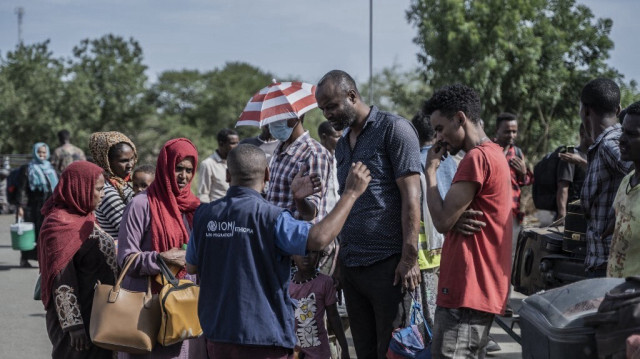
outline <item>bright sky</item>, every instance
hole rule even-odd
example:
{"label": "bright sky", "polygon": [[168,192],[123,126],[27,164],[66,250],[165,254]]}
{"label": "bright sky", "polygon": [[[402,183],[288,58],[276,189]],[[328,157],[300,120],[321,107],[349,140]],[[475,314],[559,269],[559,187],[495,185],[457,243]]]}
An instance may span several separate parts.
{"label": "bright sky", "polygon": [[[337,68],[350,72],[358,81],[367,81],[369,70],[369,0],[348,1],[336,0],[315,1],[309,0],[241,0],[225,1],[199,0],[90,0],[0,0],[0,52],[2,56],[17,44],[17,17],[13,11],[19,6],[24,8],[23,37],[26,44],[51,39],[50,47],[56,56],[70,56],[72,48],[85,38],[96,38],[108,33],[135,38],[142,46],[149,77],[153,80],[162,70],[196,69],[204,71],[223,66],[227,61],[244,61],[280,76],[280,80],[286,80],[288,76],[296,76],[308,82],[316,82],[326,71]],[[406,21],[405,12],[410,4],[410,0],[375,0],[374,5],[374,71],[396,64],[407,70],[416,66],[418,47],[411,42],[416,32]],[[590,6],[597,17],[610,17],[615,21],[611,36],[615,44],[609,63],[625,75],[627,80],[632,78],[640,81],[640,68],[637,64],[638,54],[637,38],[640,26],[634,18],[640,11],[640,0],[578,0]]]}

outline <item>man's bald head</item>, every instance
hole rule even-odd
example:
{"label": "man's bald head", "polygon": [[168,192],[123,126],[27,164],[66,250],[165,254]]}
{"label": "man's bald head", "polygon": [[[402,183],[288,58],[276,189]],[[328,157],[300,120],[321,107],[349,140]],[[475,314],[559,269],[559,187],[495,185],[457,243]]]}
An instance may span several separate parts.
{"label": "man's bald head", "polygon": [[248,144],[240,144],[229,152],[227,159],[227,165],[229,173],[231,177],[231,185],[250,186],[254,185],[264,180],[265,172],[268,164],[264,151],[254,145]]}
{"label": "man's bald head", "polygon": [[353,78],[349,74],[344,71],[340,70],[332,70],[324,75],[320,80],[317,85],[317,87],[322,87],[329,86],[334,90],[339,90],[341,95],[346,95],[350,90],[354,90],[354,91],[359,99],[360,95],[355,82]]}

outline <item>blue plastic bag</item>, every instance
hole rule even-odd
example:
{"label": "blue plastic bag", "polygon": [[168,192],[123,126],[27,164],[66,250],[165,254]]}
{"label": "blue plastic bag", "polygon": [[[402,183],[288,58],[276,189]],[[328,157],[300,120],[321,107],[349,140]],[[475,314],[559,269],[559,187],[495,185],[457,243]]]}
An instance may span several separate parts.
{"label": "blue plastic bag", "polygon": [[[424,318],[419,300],[414,297],[411,318],[411,325],[403,328],[398,328],[393,331],[389,346],[387,353],[387,358],[392,359],[414,358],[419,359],[431,359],[430,345],[432,337],[432,332]],[[419,329],[419,325],[424,325],[424,338]],[[418,314],[422,320],[421,324],[417,324]]]}

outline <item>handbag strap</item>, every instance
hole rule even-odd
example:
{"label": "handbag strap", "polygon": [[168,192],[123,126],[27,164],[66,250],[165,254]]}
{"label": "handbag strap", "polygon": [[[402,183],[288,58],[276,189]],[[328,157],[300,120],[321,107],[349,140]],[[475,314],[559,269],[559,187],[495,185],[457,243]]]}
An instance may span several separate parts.
{"label": "handbag strap", "polygon": [[114,293],[115,292],[119,292],[121,283],[133,262],[140,254],[140,252],[132,254],[128,257],[122,270],[113,288]]}
{"label": "handbag strap", "polygon": [[157,263],[159,266],[162,274],[163,280],[167,280],[172,286],[177,287],[179,286],[179,281],[173,274],[168,266],[164,260],[161,256],[157,256]]}
{"label": "handbag strap", "polygon": [[[121,288],[120,287],[123,280],[130,267],[135,260],[141,253],[139,252],[129,256],[126,261],[124,266],[115,284],[111,290],[109,296],[108,301],[111,303],[115,302],[117,298]],[[144,306],[149,308],[150,304],[150,300],[153,296],[151,288],[151,277],[147,275],[147,291],[145,295],[145,301]]]}

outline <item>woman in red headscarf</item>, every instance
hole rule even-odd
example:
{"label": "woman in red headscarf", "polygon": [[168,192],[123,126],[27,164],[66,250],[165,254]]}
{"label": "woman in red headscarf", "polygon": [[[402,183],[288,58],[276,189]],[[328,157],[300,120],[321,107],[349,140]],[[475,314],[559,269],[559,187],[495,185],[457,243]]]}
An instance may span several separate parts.
{"label": "woman in red headscarf", "polygon": [[[186,277],[195,280],[185,273],[185,251],[182,246],[188,242],[191,232],[193,215],[200,202],[190,189],[190,185],[196,170],[198,159],[196,147],[187,139],[181,138],[168,141],[161,150],[157,162],[155,179],[148,189],[135,196],[125,210],[119,232],[118,263],[123,266],[130,254],[141,253],[133,263],[122,284],[125,289],[143,292],[147,290],[147,277],[159,275],[160,269],[157,263],[158,256],[162,257],[165,262],[179,268],[178,277]],[[152,353],[145,355],[138,355],[119,353],[119,358],[195,358],[206,357],[206,344],[201,339],[191,339],[169,346],[156,345]],[[157,293],[160,288],[156,287],[151,289]]]}
{"label": "woman in red headscarf", "polygon": [[41,228],[38,249],[39,253],[41,278],[41,296],[46,312],[46,320],[48,335],[53,345],[52,358],[112,358],[112,352],[96,347],[90,342],[88,332],[95,284],[98,280],[106,284],[115,284],[116,266],[115,246],[112,238],[97,226],[94,211],[104,195],[105,178],[100,167],[88,162],[82,161],[70,164],[62,174],[59,182],[52,195],[43,206],[42,213],[45,218]]}

